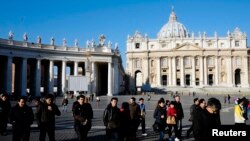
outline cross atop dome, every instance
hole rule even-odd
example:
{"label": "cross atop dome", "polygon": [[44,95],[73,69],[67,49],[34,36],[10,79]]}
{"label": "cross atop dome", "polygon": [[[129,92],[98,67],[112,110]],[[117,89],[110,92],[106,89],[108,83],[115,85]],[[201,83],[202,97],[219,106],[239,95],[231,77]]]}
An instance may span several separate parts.
{"label": "cross atop dome", "polygon": [[177,17],[174,11],[174,6],[172,6],[171,11],[171,13],[169,17],[169,22],[176,22],[177,21]]}

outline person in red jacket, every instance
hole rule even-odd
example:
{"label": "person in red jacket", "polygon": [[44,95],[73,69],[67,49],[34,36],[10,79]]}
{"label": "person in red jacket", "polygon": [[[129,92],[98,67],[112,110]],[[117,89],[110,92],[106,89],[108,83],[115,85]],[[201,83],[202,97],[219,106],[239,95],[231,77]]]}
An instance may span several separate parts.
{"label": "person in red jacket", "polygon": [[[177,115],[177,112],[174,106],[174,102],[172,100],[170,103],[170,106],[167,111],[167,117],[170,118],[168,117],[173,116],[175,119]],[[168,128],[169,130],[168,129],[169,138],[172,138],[172,127],[174,127],[175,137],[177,132],[177,127],[176,123],[172,124],[167,123]],[[176,140],[178,140],[177,137]]]}

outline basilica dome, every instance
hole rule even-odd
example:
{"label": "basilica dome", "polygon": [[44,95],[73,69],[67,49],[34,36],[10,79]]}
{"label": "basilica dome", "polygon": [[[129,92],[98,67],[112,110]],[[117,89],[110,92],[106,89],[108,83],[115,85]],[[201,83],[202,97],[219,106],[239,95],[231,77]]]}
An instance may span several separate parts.
{"label": "basilica dome", "polygon": [[188,35],[187,31],[184,25],[179,22],[177,22],[177,17],[174,11],[172,10],[171,14],[170,15],[168,23],[167,23],[162,27],[157,36],[159,37],[157,38],[177,38],[189,36]]}

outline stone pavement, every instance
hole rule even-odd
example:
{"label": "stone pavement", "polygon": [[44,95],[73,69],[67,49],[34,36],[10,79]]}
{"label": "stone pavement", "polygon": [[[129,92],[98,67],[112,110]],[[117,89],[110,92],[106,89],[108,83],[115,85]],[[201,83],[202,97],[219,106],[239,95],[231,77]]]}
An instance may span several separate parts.
{"label": "stone pavement", "polygon": [[[73,128],[73,121],[71,109],[73,103],[75,99],[69,99],[68,112],[62,112],[61,116],[56,118],[56,130],[55,132],[57,141],[72,141],[76,140],[76,135]],[[110,101],[111,97],[101,96],[99,105],[97,105],[96,101],[89,101],[92,105],[94,112],[93,126],[88,135],[90,141],[104,141],[105,137],[105,127],[103,126],[102,115],[105,107]],[[141,97],[144,97],[147,111],[146,120],[146,131],[149,135],[146,137],[142,137],[140,127],[137,134],[138,140],[152,141],[156,141],[158,138],[158,134],[152,131],[152,126],[154,121],[153,116],[154,109],[158,100],[162,97],[166,100],[167,99],[172,100],[173,98],[169,95],[152,95],[151,100],[147,102],[147,96],[140,96],[138,95],[134,96],[137,100]],[[234,104],[233,99],[239,95],[231,96],[231,100],[232,98],[231,104],[224,104],[223,95],[205,95],[199,94],[195,96],[197,97],[207,99],[212,96],[218,98],[221,102],[223,107],[221,111],[221,118],[222,124],[234,124],[234,120],[233,109]],[[183,130],[182,135],[185,136],[187,130],[190,126],[190,122],[188,121],[189,115],[189,108],[193,101],[193,96],[189,96],[186,92],[181,96],[181,100],[183,107],[185,116],[183,122]],[[39,141],[39,133],[36,122],[34,121],[31,132],[30,141]],[[8,136],[0,136],[0,141],[8,141],[12,140],[11,125],[8,125]],[[130,99],[131,95],[127,95],[123,96],[117,96],[119,100],[118,105],[120,108],[121,103]],[[62,109],[61,105],[62,97],[58,97],[56,102],[60,109]],[[188,139],[182,139],[185,141],[192,141],[193,139],[192,137]],[[165,139],[167,139],[169,135],[165,135]],[[248,121],[247,124],[250,125],[250,121]],[[11,103],[14,104],[15,102]],[[249,96],[246,97],[249,98]]]}

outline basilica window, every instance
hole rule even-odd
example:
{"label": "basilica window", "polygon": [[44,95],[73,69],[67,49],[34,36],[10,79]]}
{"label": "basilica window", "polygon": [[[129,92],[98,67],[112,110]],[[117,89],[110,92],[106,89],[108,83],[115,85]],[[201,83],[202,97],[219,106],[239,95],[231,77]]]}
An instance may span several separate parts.
{"label": "basilica window", "polygon": [[140,43],[135,43],[135,48],[138,49],[140,48]]}
{"label": "basilica window", "polygon": [[154,67],[154,60],[151,60],[151,67]]}
{"label": "basilica window", "polygon": [[199,66],[199,58],[197,56],[195,59],[195,66]]}
{"label": "basilica window", "polygon": [[180,58],[177,58],[176,61],[176,66],[179,67],[180,67]]}
{"label": "basilica window", "polygon": [[135,68],[140,68],[141,66],[141,64],[140,59],[135,59]]}
{"label": "basilica window", "polygon": [[208,66],[213,66],[214,64],[214,59],[211,57],[209,57],[208,60]]}
{"label": "basilica window", "polygon": [[239,47],[239,41],[235,41],[235,47]]}
{"label": "basilica window", "polygon": [[168,59],[166,58],[162,58],[161,60],[161,64],[162,68],[166,68],[168,65]]}
{"label": "basilica window", "polygon": [[236,57],[236,66],[240,66],[241,64],[241,57]]}
{"label": "basilica window", "polygon": [[184,65],[186,66],[190,66],[191,65],[190,62],[190,57],[184,57]]}
{"label": "basilica window", "polygon": [[151,49],[155,48],[154,47],[154,45],[151,45]]}
{"label": "basilica window", "polygon": [[225,46],[224,43],[221,43],[221,47],[223,48]]}
{"label": "basilica window", "polygon": [[222,57],[221,61],[221,65],[224,66],[225,66],[225,61]]}

